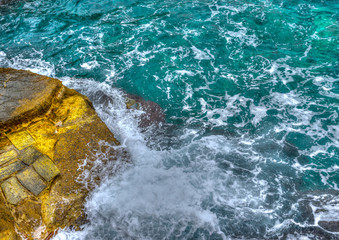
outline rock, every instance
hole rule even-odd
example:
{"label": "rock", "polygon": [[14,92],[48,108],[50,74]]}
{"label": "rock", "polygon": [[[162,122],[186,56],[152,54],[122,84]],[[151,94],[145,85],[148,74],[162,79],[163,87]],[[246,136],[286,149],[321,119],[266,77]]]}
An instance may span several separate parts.
{"label": "rock", "polygon": [[146,112],[140,116],[139,127],[144,128],[148,127],[152,125],[158,125],[164,122],[165,120],[165,116],[164,112],[160,106],[156,103],[151,101],[145,100],[142,98],[138,96],[130,94],[127,94],[126,100],[126,104],[127,108],[132,109],[138,109],[140,108]]}
{"label": "rock", "polygon": [[1,168],[0,169],[0,180],[2,180],[10,176],[14,173],[15,173],[25,167],[25,164],[22,162],[18,160],[16,160],[16,161],[8,165]]}
{"label": "rock", "polygon": [[2,68],[0,71],[0,103],[1,107],[0,112],[0,128],[8,126],[12,126],[15,124],[21,124],[26,121],[29,121],[35,117],[44,113],[49,109],[57,92],[63,87],[60,81],[40,75],[30,73],[29,71],[24,71]]}
{"label": "rock", "polygon": [[14,223],[14,219],[9,209],[6,205],[6,201],[2,195],[0,193],[0,239],[11,240],[17,240],[21,239],[16,232],[15,229]]}
{"label": "rock", "polygon": [[[160,126],[165,120],[165,115],[162,109],[157,103],[143,99],[142,97],[136,95],[125,93],[124,95],[125,102],[127,109],[135,110],[136,109],[145,111],[139,118],[139,127],[144,129],[150,126]],[[113,105],[113,99],[102,91],[98,90],[89,96],[92,101],[104,107],[104,108],[108,108]]]}
{"label": "rock", "polygon": [[31,146],[24,149],[20,152],[19,159],[25,163],[26,165],[30,165],[38,158],[43,155],[37,150],[37,149],[32,146]]}
{"label": "rock", "polygon": [[56,176],[60,174],[60,172],[56,165],[54,163],[48,156],[44,155],[40,157],[32,164],[32,165],[37,173],[42,177],[48,182],[53,180]]}
{"label": "rock", "polygon": [[[17,232],[22,236],[28,239],[45,239],[59,228],[70,226],[75,228],[86,220],[83,210],[84,201],[93,185],[78,181],[83,169],[90,169],[95,156],[93,150],[99,149],[101,140],[116,146],[120,144],[98,116],[88,98],[71,89],[64,86],[59,80],[32,73],[28,71],[0,68],[0,190],[0,239],[19,239]],[[118,156],[115,150],[110,150],[110,156],[112,160],[122,157],[128,161],[128,156],[126,152]],[[85,159],[87,160],[80,170],[79,165],[83,164]]]}
{"label": "rock", "polygon": [[298,149],[294,145],[290,143],[285,141],[284,144],[282,151],[285,155],[286,156],[291,158],[295,158],[299,156],[300,155]]}
{"label": "rock", "polygon": [[0,6],[3,5],[9,4],[15,1],[9,0],[0,0]]}
{"label": "rock", "polygon": [[0,131],[0,156],[2,153],[6,153],[12,149],[14,149],[14,148],[11,143],[8,139],[9,138],[5,138],[1,136],[2,134]]}
{"label": "rock", "polygon": [[34,143],[34,139],[31,136],[27,131],[20,131],[8,134],[7,133],[7,137],[18,150],[21,150],[33,144]]}
{"label": "rock", "polygon": [[37,199],[28,198],[20,204],[14,208],[11,209],[15,220],[15,225],[26,238],[41,239],[36,237],[37,236],[42,232],[38,232],[41,228],[42,219],[41,214],[41,200]]}
{"label": "rock", "polygon": [[6,152],[4,152],[4,153],[0,155],[0,165],[4,164],[13,159],[17,157],[17,152],[14,150],[10,150]]}
{"label": "rock", "polygon": [[16,178],[17,177],[10,177],[10,178],[4,181],[1,185],[1,187],[6,198],[9,203],[15,205],[19,203],[21,201],[28,197],[28,194],[25,189],[19,182]]}
{"label": "rock", "polygon": [[21,184],[27,189],[35,195],[39,195],[47,186],[36,171],[30,166],[31,167],[24,168],[26,169],[17,174],[17,177]]}
{"label": "rock", "polygon": [[319,226],[320,226],[326,230],[332,232],[339,232],[339,221],[320,221],[318,222]]}

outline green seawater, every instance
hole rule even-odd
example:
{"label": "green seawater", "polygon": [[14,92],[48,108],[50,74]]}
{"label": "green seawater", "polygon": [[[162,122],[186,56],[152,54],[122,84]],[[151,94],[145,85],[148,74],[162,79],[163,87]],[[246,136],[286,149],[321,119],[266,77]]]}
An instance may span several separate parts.
{"label": "green seawater", "polygon": [[[339,221],[339,50],[339,3],[333,0],[224,0],[123,0],[48,0],[0,1],[0,66],[28,70],[58,78],[90,97],[100,115],[111,128],[117,127],[122,141],[137,148],[139,155],[134,153],[135,166],[115,178],[111,178],[96,189],[86,205],[89,221],[80,232],[65,229],[56,239],[302,239],[337,239],[338,233],[325,230],[318,225],[319,221]],[[130,113],[116,106],[109,109],[97,96],[104,93],[114,99],[114,95],[124,94],[116,88],[158,103],[165,111],[166,121],[160,128],[131,131],[135,127],[127,120],[122,124],[119,119],[128,118]]]}

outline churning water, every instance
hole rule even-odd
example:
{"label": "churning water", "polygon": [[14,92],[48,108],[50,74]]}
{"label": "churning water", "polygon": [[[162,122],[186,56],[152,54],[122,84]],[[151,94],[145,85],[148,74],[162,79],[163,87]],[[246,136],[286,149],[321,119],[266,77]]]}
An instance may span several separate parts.
{"label": "churning water", "polygon": [[[22,0],[4,2],[0,2],[0,66],[24,69],[61,79],[68,86],[76,89],[91,98],[100,116],[130,153],[132,162],[117,169],[105,162],[105,153],[92,149],[97,158],[94,171],[82,177],[88,181],[93,174],[100,174],[103,180],[91,194],[86,203],[86,211],[89,221],[78,232],[68,229],[61,230],[55,239],[276,239],[337,239],[338,233],[324,229],[319,223],[323,221],[339,221],[339,81],[338,76],[339,6],[335,0],[122,0]],[[137,119],[142,110],[127,110],[124,104],[124,92],[135,94],[159,104],[165,111],[167,121],[158,128],[139,129]]]}

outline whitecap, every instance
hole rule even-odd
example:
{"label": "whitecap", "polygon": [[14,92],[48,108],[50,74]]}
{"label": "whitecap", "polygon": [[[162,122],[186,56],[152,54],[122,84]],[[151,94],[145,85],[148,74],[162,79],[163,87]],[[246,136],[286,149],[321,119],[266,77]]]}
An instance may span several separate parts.
{"label": "whitecap", "polygon": [[201,50],[200,50],[194,46],[191,47],[191,48],[195,56],[194,59],[203,60],[210,60],[211,58],[211,56],[207,53]]}
{"label": "whitecap", "polygon": [[85,69],[90,70],[96,67],[98,67],[101,65],[95,60],[93,61],[87,62],[80,65],[81,67]]}

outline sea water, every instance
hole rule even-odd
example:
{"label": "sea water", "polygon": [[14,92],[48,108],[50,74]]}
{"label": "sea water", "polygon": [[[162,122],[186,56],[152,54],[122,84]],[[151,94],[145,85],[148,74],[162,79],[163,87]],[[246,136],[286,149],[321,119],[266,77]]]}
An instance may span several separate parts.
{"label": "sea water", "polygon": [[[339,221],[339,92],[338,67],[339,5],[335,0],[133,0],[30,0],[0,1],[0,66],[28,70],[60,79],[68,86],[90,97],[98,113],[132,157],[129,163],[121,161],[106,163],[107,155],[99,149],[92,150],[96,157],[93,170],[84,172],[79,180],[89,183],[98,174],[102,179],[86,200],[85,209],[88,219],[79,232],[69,229],[60,230],[55,239],[310,239],[337,239],[339,234],[322,227],[320,221]],[[125,93],[135,94],[160,105],[167,117],[162,125],[140,129],[137,118],[143,113],[142,109],[125,109]],[[102,142],[108,147],[117,148],[109,143]]]}

